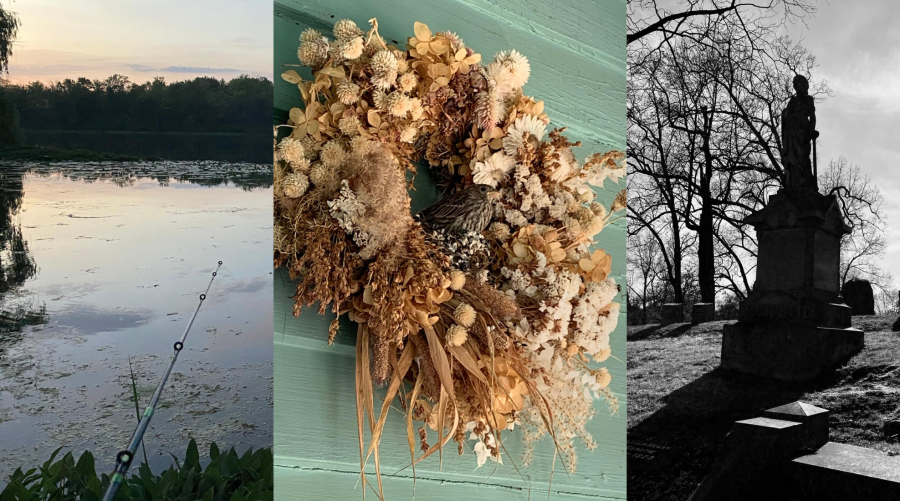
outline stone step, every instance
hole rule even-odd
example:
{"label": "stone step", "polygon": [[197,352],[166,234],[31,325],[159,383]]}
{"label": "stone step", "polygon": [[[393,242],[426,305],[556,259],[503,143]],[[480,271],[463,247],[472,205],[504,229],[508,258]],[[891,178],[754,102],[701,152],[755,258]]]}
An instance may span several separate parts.
{"label": "stone step", "polygon": [[893,501],[900,500],[900,456],[891,456],[876,450],[850,445],[829,442],[814,453],[798,457],[791,462],[791,470],[797,486],[804,499],[820,501],[838,500],[843,501],[854,499],[870,501]]}

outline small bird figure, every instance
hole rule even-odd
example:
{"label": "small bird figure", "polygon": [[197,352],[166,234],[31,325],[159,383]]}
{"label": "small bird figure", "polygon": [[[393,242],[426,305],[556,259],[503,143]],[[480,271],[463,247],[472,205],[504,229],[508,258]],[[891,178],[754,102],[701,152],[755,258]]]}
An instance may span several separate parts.
{"label": "small bird figure", "polygon": [[458,233],[466,231],[480,232],[487,228],[493,215],[493,202],[500,198],[500,192],[488,185],[482,184],[475,184],[447,197],[435,204],[419,212],[416,216],[431,229],[442,229],[449,233]]}

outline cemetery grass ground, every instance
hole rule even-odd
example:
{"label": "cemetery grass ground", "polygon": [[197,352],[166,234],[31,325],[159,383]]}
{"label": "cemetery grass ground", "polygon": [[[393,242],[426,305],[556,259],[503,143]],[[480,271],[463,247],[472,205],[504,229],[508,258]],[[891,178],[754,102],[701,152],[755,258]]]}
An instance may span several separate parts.
{"label": "cemetery grass ground", "polygon": [[628,452],[628,495],[644,500],[685,500],[702,480],[718,454],[719,447],[735,421],[756,417],[766,409],[798,399],[830,410],[831,441],[855,445],[900,454],[900,439],[894,437],[886,440],[883,431],[884,419],[900,419],[900,334],[889,331],[897,315],[853,317],[853,325],[866,333],[864,350],[826,379],[814,383],[794,384],[732,374],[718,370],[724,321],[711,322],[693,327],[689,324],[628,326],[628,444],[649,445],[653,458],[637,457]]}

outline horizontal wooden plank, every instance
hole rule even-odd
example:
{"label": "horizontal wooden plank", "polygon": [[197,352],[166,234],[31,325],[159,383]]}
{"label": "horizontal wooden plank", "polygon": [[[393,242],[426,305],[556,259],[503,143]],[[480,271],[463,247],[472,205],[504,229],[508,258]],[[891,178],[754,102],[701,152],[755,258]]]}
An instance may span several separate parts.
{"label": "horizontal wooden plank", "polygon": [[[417,475],[415,481],[409,476],[386,476],[383,483],[386,500],[414,499],[418,501],[479,500],[501,499],[505,501],[528,501],[548,498],[552,501],[614,500],[623,498],[592,495],[568,492],[554,484],[552,491],[544,484],[535,484],[512,487],[497,485],[471,480],[436,478]],[[362,489],[357,481],[359,476],[357,471],[340,471],[332,469],[332,465],[316,465],[311,463],[303,466],[290,466],[275,464],[275,499],[346,500],[361,499]],[[367,493],[369,499],[377,499],[371,487]]]}

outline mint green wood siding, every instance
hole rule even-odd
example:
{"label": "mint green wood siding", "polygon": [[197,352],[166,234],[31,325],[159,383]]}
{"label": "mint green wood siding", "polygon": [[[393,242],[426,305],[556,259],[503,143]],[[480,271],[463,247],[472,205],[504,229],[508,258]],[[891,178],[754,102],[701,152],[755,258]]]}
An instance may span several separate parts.
{"label": "mint green wood siding", "polygon": [[[625,0],[604,1],[424,0],[335,1],[275,0],[275,122],[283,122],[289,109],[302,103],[297,88],[279,79],[283,63],[295,63],[299,34],[309,26],[328,33],[334,21],[348,17],[367,30],[367,19],[377,16],[382,36],[403,43],[417,20],[426,23],[434,31],[453,30],[488,61],[499,50],[517,49],[530,59],[532,71],[525,93],[545,101],[552,125],[567,126],[570,139],[584,142],[575,154],[582,159],[593,152],[625,147]],[[326,346],[327,327],[333,316],[321,317],[306,309],[300,318],[291,317],[293,286],[282,269],[275,272],[275,426],[276,500],[360,500],[362,493],[358,483],[359,464],[354,389],[354,360],[355,327],[346,321],[333,346]],[[476,470],[472,452],[458,458],[453,444],[446,449],[442,469],[436,455],[416,467],[415,499],[423,501],[443,499],[515,500],[546,499],[554,446],[548,440],[538,444],[533,465],[521,469],[521,441],[518,433],[507,433],[503,441],[521,471],[521,476],[508,459],[495,470],[492,462]],[[618,499],[626,498],[625,451],[625,365],[611,358],[606,364],[613,375],[612,389],[621,399],[620,415],[609,417],[605,404],[597,403],[598,414],[589,427],[600,447],[592,452],[579,447],[578,473],[568,476],[557,461],[552,487],[551,500]],[[397,471],[410,461],[402,414],[398,411],[389,418],[380,452],[385,491],[389,500],[413,499],[412,470]],[[623,218],[600,234],[599,245],[613,255],[613,277],[625,288],[625,235]],[[625,361],[625,294],[618,299],[623,308],[612,342],[614,356]],[[413,209],[431,204],[436,194],[427,176],[419,175]],[[598,194],[607,207],[623,184],[608,183]],[[299,72],[309,78],[308,69]]]}

